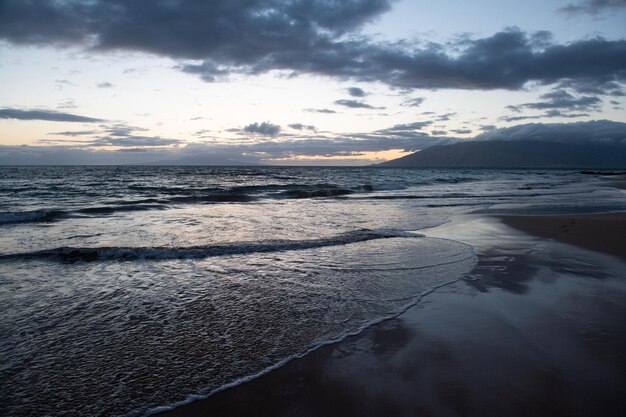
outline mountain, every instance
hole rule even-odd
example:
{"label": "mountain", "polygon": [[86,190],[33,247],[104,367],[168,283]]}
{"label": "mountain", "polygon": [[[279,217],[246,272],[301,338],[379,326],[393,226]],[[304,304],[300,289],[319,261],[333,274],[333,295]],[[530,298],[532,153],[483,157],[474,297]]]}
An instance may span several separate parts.
{"label": "mountain", "polygon": [[626,169],[626,145],[619,143],[578,142],[572,143],[557,142],[538,140],[492,140],[480,141],[473,140],[462,143],[431,147],[397,159],[378,164],[382,167],[450,168],[585,168],[608,169]]}

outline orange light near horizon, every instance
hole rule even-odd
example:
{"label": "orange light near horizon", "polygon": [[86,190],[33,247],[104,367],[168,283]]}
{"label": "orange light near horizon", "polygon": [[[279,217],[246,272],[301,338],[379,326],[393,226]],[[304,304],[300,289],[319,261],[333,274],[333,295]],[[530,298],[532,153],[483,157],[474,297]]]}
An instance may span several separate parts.
{"label": "orange light near horizon", "polygon": [[287,163],[290,161],[296,161],[300,162],[305,161],[325,161],[329,162],[347,160],[357,160],[370,161],[370,163],[377,163],[402,157],[414,152],[407,152],[401,149],[391,149],[393,150],[379,151],[371,151],[359,152],[358,154],[342,156],[325,156],[321,155],[309,156],[297,156],[289,158],[276,158],[268,159],[267,162],[274,163]]}

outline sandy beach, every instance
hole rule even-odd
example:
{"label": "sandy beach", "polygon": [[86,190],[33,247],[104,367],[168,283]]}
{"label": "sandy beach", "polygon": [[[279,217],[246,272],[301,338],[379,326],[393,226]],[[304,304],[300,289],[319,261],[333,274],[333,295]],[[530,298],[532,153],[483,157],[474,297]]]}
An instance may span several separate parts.
{"label": "sandy beach", "polygon": [[539,237],[551,239],[575,245],[592,250],[599,251],[626,259],[626,216],[622,213],[603,213],[605,214],[556,216],[503,216],[502,220],[508,225],[525,232]]}
{"label": "sandy beach", "polygon": [[453,238],[470,243],[476,248],[480,263],[465,279],[437,290],[401,315],[333,345],[325,346],[262,377],[160,415],[165,416],[500,416],[626,416],[626,314],[625,245],[623,239],[626,222],[624,212],[597,215],[510,217],[501,219],[469,218],[426,231],[427,236]]}

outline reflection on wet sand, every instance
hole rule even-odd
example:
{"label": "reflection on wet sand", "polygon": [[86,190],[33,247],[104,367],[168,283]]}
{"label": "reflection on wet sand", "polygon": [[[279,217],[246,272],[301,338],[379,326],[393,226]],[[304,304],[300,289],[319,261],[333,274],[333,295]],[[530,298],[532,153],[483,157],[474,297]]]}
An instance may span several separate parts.
{"label": "reflection on wet sand", "polygon": [[[617,258],[554,242],[522,235],[488,221],[482,229],[474,227],[472,244],[477,248],[479,263],[472,273],[459,282],[439,289],[399,317],[368,329],[337,344],[324,347],[261,378],[178,409],[165,415],[242,416],[253,414],[259,416],[381,416],[555,416],[626,415],[626,361],[623,354],[626,349],[626,282],[623,277],[626,264]],[[449,229],[428,231],[434,236],[451,233]],[[491,244],[496,241],[502,242],[498,248]]]}

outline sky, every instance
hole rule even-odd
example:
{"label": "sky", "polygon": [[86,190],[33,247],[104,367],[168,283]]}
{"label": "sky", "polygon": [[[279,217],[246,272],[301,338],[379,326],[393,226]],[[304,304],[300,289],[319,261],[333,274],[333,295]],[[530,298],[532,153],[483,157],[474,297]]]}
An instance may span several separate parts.
{"label": "sky", "polygon": [[0,0],[0,164],[36,163],[85,164],[170,163],[193,164],[364,165],[391,159],[434,145],[505,136],[509,132],[531,132],[541,125],[568,133],[587,122],[606,136],[605,124],[626,139],[626,0],[530,0],[523,2],[441,0],[437,1],[397,0]]}

